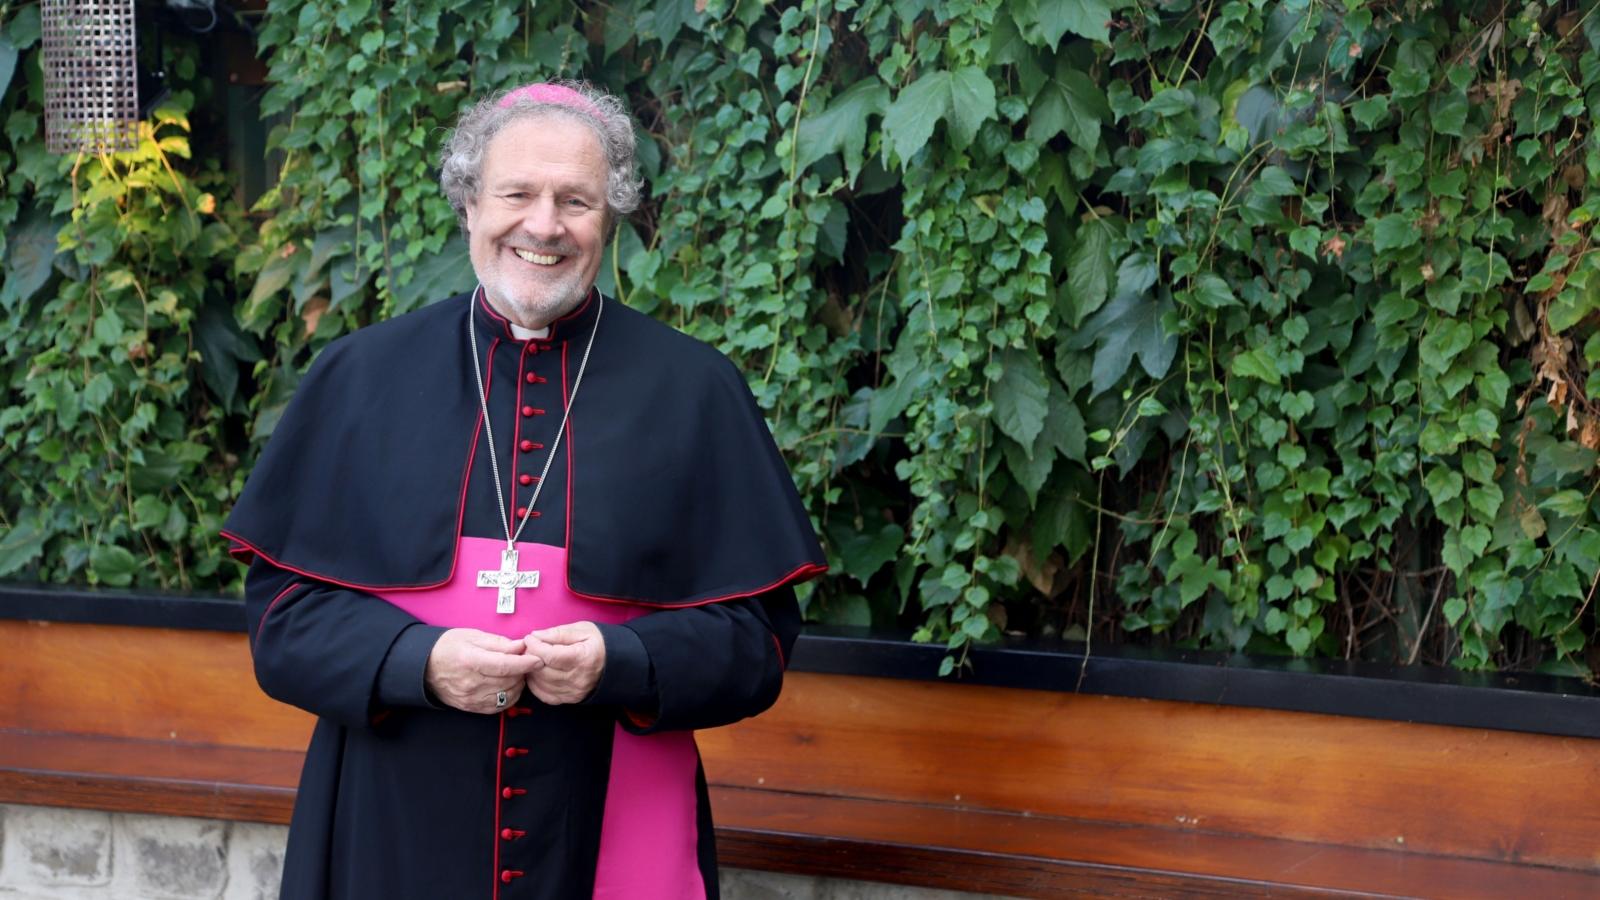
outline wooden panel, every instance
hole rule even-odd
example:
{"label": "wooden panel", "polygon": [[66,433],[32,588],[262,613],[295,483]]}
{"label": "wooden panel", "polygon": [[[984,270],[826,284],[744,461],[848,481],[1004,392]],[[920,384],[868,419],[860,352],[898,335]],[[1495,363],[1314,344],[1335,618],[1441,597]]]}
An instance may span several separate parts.
{"label": "wooden panel", "polygon": [[[1599,741],[1294,713],[950,684],[793,673],[775,710],[733,727],[700,733],[708,777],[716,785],[1185,830],[1541,864],[1600,872],[1600,751]],[[301,751],[310,735],[311,716],[265,698],[255,683],[243,634],[0,620],[0,728],[271,750]]]}
{"label": "wooden panel", "polygon": [[728,865],[1044,898],[1084,895],[1218,897],[1289,896],[1415,896],[1475,898],[1600,896],[1600,874],[1453,858],[1339,847],[1161,828],[1129,826],[740,789],[715,788],[712,799],[719,821],[719,858]]}
{"label": "wooden panel", "polygon": [[232,633],[0,620],[0,727],[30,731],[111,736],[274,749],[304,750],[314,721],[307,713],[266,698],[255,682],[246,636]]}
{"label": "wooden panel", "polygon": [[1259,710],[985,687],[792,673],[776,708],[761,717],[699,736],[712,784],[920,803],[1470,857],[1600,870],[1600,741]]}
{"label": "wooden panel", "polygon": [[0,801],[6,802],[128,812],[241,820],[287,824],[304,755],[299,751],[256,749],[64,735],[41,735],[0,730]]}
{"label": "wooden panel", "polygon": [[[1036,897],[1101,896],[1263,897],[1420,895],[1462,898],[1600,896],[1600,875],[1491,862],[1303,844],[1286,841],[1129,826],[735,788],[713,788],[722,865]],[[0,731],[0,801],[148,813],[287,823],[301,756],[296,752]]]}

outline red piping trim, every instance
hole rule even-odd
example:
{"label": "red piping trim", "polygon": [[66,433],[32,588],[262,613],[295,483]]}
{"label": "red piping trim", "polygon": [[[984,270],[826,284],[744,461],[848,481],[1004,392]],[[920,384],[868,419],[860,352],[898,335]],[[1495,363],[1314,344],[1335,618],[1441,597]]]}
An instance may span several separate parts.
{"label": "red piping trim", "polygon": [[[586,296],[584,302],[572,311],[553,321],[552,326],[579,318],[590,305],[599,295],[597,288],[591,287],[590,291]],[[547,343],[555,340],[555,332],[553,326],[552,330],[548,332]]]}
{"label": "red piping trim", "polygon": [[581,316],[595,298],[599,296],[598,290],[592,287],[581,305],[550,323],[551,329],[545,338],[530,338],[527,342],[517,338],[512,330],[510,321],[487,303],[486,292],[480,283],[474,291],[473,298],[491,318],[502,324],[505,338],[525,344],[531,341],[538,341],[546,346],[554,342],[555,338],[554,326]]}
{"label": "red piping trim", "polygon": [[503,753],[500,748],[504,746],[506,717],[499,716],[499,735],[496,756],[496,781],[494,789],[494,798],[495,810],[493,840],[493,866],[491,874],[491,882],[493,886],[493,897],[498,899],[500,883],[500,846],[502,842],[499,837],[501,809],[506,800],[501,795]]}
{"label": "red piping trim", "polygon": [[769,585],[751,590],[685,603],[666,603],[580,592],[570,586],[571,553],[569,548],[568,560],[569,574],[569,592],[581,598],[597,602],[616,603],[666,609],[689,608],[751,597],[776,589],[792,582],[802,581],[828,571],[827,565],[808,562],[803,564]]}
{"label": "red piping trim", "polygon": [[[690,603],[662,603],[580,592],[572,587],[572,538],[575,509],[573,494],[575,480],[573,474],[574,459],[573,422],[569,413],[565,441],[568,448],[566,498],[566,577],[568,590],[575,596],[591,601],[663,608],[687,608],[749,597],[773,590],[793,581],[800,581],[827,572],[828,565],[808,562],[803,564],[769,585],[747,592],[730,594]],[[567,385],[567,344],[562,344],[563,401],[569,409],[571,402]]]}
{"label": "red piping trim", "polygon": [[[806,562],[767,586],[744,592],[729,594],[690,603],[663,603],[580,592],[571,587],[571,540],[574,516],[573,485],[572,421],[567,424],[568,470],[566,517],[567,580],[569,592],[581,598],[597,602],[616,603],[664,609],[696,607],[758,595],[792,582],[801,581],[828,572],[828,565]],[[235,544],[228,552],[237,559],[246,552],[260,556],[278,568],[338,586],[367,591],[408,591],[433,589],[448,583],[456,567],[460,542],[454,541],[450,566],[444,578],[436,582],[413,585],[375,585],[344,581],[289,565],[280,561],[248,541],[224,529],[219,535]],[[471,467],[482,426],[482,414],[480,410],[463,473],[455,533],[459,536],[464,520],[464,511]],[[564,341],[562,357],[564,403],[570,405],[567,383],[567,345]],[[490,375],[492,379],[492,353],[500,339],[496,337],[490,346]],[[596,295],[592,288],[589,301],[565,319],[581,312]],[[498,320],[506,321],[486,305],[485,309]]]}
{"label": "red piping trim", "polygon": [[449,576],[437,582],[427,584],[394,586],[386,585],[371,585],[345,581],[292,566],[277,559],[239,537],[228,532],[222,532],[223,536],[230,540],[237,541],[249,548],[251,552],[265,559],[275,567],[300,575],[328,583],[336,586],[365,591],[400,591],[423,590],[435,588],[448,582]]}
{"label": "red piping trim", "polygon": [[302,583],[292,583],[280,591],[269,604],[258,621],[258,625],[255,642],[251,645],[253,650],[257,647],[265,620],[278,602],[295,589],[309,586]]}
{"label": "red piping trim", "polygon": [[[277,568],[338,586],[365,591],[408,591],[433,589],[448,583],[456,568],[460,540],[452,542],[451,562],[444,578],[436,582],[413,585],[377,585],[345,581],[292,566],[277,559],[243,538],[224,529],[220,533],[222,537],[234,543],[228,552],[237,559],[246,552],[262,557]],[[461,480],[455,533],[459,536],[464,520],[464,512],[472,465],[483,424],[481,409],[477,416]],[[492,377],[492,354],[500,339],[496,338],[491,343],[489,350],[489,379],[485,383],[486,392]]]}
{"label": "red piping trim", "polygon": [[775,633],[771,635],[781,670],[786,670],[787,664],[785,656],[780,641]]}
{"label": "red piping trim", "polygon": [[501,324],[504,339],[516,340],[514,332],[510,329],[510,321],[500,314],[487,302],[486,292],[480,283],[474,290],[473,300],[484,309],[487,315]]}
{"label": "red piping trim", "polygon": [[[515,519],[521,517],[513,515],[517,505],[517,489],[518,485],[517,472],[519,464],[519,448],[522,419],[521,415],[513,415],[513,433],[508,455],[511,498],[505,513],[508,517],[506,522],[507,534],[515,532]],[[519,413],[522,406],[522,395],[525,379],[518,377],[516,381],[516,409]],[[518,360],[518,373],[520,377],[527,362],[527,354],[520,354]]]}
{"label": "red piping trim", "polygon": [[562,380],[561,394],[566,415],[566,425],[565,442],[568,449],[568,457],[566,462],[567,478],[565,489],[566,496],[565,517],[566,532],[564,546],[566,552],[566,582],[570,592],[571,580],[570,571],[571,565],[572,531],[574,516],[573,491],[574,480],[573,463],[573,422],[571,416],[571,402],[567,374],[567,351],[564,343],[561,358]]}

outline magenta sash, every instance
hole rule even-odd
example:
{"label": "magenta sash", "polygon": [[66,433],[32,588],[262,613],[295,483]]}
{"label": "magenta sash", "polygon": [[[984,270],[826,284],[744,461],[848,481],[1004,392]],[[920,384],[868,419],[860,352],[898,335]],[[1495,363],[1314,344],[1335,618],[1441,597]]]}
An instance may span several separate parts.
{"label": "magenta sash", "polygon": [[[606,799],[594,897],[619,900],[704,900],[705,890],[697,859],[697,751],[692,732],[669,732],[642,737],[617,727]],[[653,610],[628,604],[594,602],[574,596],[567,588],[565,548],[519,541],[519,569],[539,571],[539,587],[518,589],[514,614],[496,614],[496,590],[475,587],[479,570],[499,570],[503,541],[462,536],[453,577],[442,587],[427,590],[378,592],[379,596],[430,625],[473,628],[519,640],[533,630],[586,620],[601,623],[621,623]]]}

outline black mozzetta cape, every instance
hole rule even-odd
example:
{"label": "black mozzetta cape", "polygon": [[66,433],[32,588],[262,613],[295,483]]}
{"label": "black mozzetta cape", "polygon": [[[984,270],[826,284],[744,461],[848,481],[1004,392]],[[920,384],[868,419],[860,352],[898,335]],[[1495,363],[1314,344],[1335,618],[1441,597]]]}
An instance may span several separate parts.
{"label": "black mozzetta cape", "polygon": [[[558,460],[570,466],[564,478],[547,477],[548,489],[566,489],[565,506],[569,589],[588,599],[675,608],[753,596],[822,572],[826,562],[792,481],[741,373],[717,351],[594,291],[580,308],[552,325],[551,341],[532,341],[529,353],[563,343],[560,397],[569,395],[595,318],[605,306]],[[258,556],[280,568],[346,587],[383,590],[435,587],[451,578],[482,422],[472,366],[482,364],[496,338],[515,348],[510,326],[475,294],[454,297],[334,342],[318,357],[277,427],[223,530],[235,555],[248,562]],[[479,361],[472,359],[467,330],[469,312],[478,318]],[[512,488],[507,503],[524,503],[528,491]],[[562,410],[539,409],[553,427]],[[499,459],[505,479],[515,460]]]}

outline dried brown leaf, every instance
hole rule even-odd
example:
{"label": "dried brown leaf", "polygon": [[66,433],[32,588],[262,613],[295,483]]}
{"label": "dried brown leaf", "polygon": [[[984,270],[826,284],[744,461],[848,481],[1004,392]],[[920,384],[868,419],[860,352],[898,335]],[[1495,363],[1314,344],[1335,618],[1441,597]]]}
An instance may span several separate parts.
{"label": "dried brown leaf", "polygon": [[818,314],[824,325],[836,336],[844,337],[850,334],[854,327],[854,321],[850,311],[841,303],[836,293],[831,289]]}
{"label": "dried brown leaf", "polygon": [[1581,445],[1595,451],[1600,451],[1600,417],[1590,416],[1583,416],[1583,423],[1578,433],[1578,440]]}
{"label": "dried brown leaf", "polygon": [[320,320],[329,307],[329,300],[325,297],[318,295],[310,298],[300,312],[305,325],[305,335],[309,338],[315,333]]}
{"label": "dried brown leaf", "polygon": [[1007,545],[1002,553],[1016,560],[1023,575],[1036,590],[1048,597],[1053,597],[1059,592],[1056,588],[1056,583],[1064,567],[1063,561],[1059,555],[1053,552],[1041,563],[1035,563],[1031,547],[1027,542],[1013,538]]}

